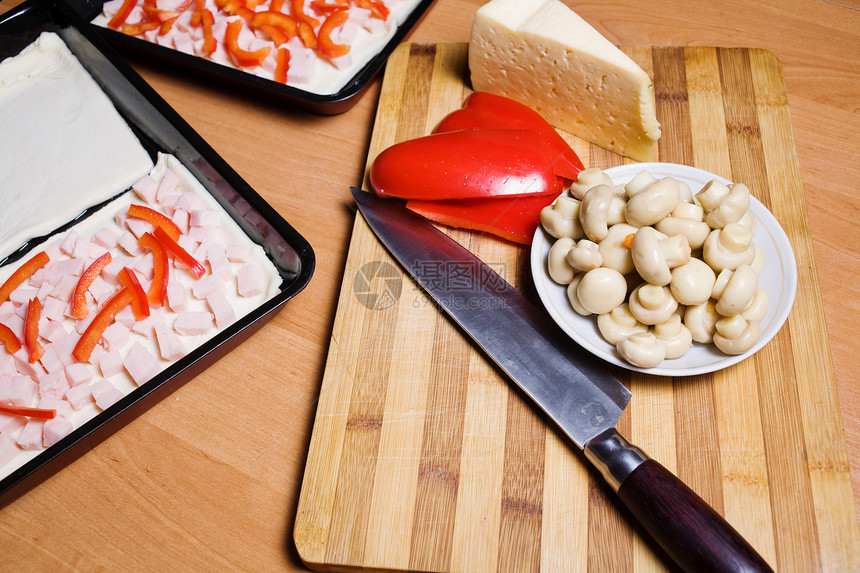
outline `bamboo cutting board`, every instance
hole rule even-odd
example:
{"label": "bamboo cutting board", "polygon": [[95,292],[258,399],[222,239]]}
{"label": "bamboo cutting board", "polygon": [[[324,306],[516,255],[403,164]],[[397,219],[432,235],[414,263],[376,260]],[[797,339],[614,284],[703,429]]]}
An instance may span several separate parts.
{"label": "bamboo cutting board", "polygon": [[[305,564],[316,570],[527,571],[663,571],[657,550],[638,533],[579,452],[568,446],[401,272],[358,215],[353,232],[317,410],[294,531],[294,541]],[[633,398],[618,428],[681,478],[729,520],[778,571],[847,571],[860,569],[860,542],[838,405],[784,83],[778,61],[768,52],[752,49],[654,47],[625,49],[654,79],[658,118],[663,128],[658,160],[695,166],[747,184],[783,226],[793,246],[799,272],[797,298],[788,320],[776,338],[750,359],[715,374],[675,379],[643,375],[612,367],[612,371],[632,390]],[[465,44],[404,44],[389,58],[367,162],[396,141],[427,134],[446,113],[459,107],[469,92]],[[529,294],[528,249],[476,233],[454,230],[449,232],[522,291]],[[606,168],[626,162],[618,156],[569,136],[585,165]]]}

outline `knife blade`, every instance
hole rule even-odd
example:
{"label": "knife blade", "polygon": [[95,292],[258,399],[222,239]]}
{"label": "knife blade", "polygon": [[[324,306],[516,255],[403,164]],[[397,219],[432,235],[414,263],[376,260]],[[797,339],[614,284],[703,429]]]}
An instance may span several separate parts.
{"label": "knife blade", "polygon": [[[449,315],[476,344],[583,452],[642,526],[684,571],[772,571],[768,564],[727,521],[678,478],[614,429],[631,396],[629,390],[607,371],[607,365],[575,344],[539,309],[474,254],[395,199],[382,199],[356,188],[350,188],[360,213],[383,245],[422,288]],[[440,267],[444,275],[470,279],[453,281],[439,280]],[[427,276],[427,263],[433,263],[434,272]]]}

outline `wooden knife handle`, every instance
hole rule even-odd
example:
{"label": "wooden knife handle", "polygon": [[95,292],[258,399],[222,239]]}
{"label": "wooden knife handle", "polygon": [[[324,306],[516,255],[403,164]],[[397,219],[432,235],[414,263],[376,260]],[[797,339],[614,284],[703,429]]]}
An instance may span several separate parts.
{"label": "wooden knife handle", "polygon": [[610,429],[586,443],[585,454],[601,471],[622,501],[653,538],[682,569],[689,572],[771,572],[770,566],[730,524],[699,496],[672,473],[625,440],[616,430]]}

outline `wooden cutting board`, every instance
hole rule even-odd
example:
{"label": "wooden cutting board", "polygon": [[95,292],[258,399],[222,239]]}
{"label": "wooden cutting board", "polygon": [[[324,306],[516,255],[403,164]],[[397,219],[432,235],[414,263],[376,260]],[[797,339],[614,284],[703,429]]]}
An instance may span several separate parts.
{"label": "wooden cutting board", "polygon": [[[579,452],[567,445],[403,274],[358,215],[353,232],[315,420],[294,531],[294,541],[306,565],[317,570],[528,571],[663,571],[656,549],[638,533]],[[860,543],[832,367],[808,229],[808,221],[780,64],[770,52],[753,49],[655,47],[625,49],[654,79],[658,117],[663,127],[658,160],[695,166],[747,184],[783,226],[793,246],[799,270],[797,298],[788,320],[776,338],[749,360],[714,374],[672,379],[612,369],[634,394],[619,427],[623,433],[678,475],[728,519],[780,571],[844,571],[860,569]],[[389,58],[367,162],[394,142],[427,134],[446,113],[459,107],[469,92],[465,44],[404,44]],[[528,249],[476,233],[455,230],[450,233],[528,295]],[[621,157],[569,136],[585,165],[606,168],[626,162]]]}

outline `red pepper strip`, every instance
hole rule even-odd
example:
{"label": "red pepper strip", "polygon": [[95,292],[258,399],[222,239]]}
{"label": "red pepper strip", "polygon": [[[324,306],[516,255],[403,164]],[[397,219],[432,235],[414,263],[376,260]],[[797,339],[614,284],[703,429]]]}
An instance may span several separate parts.
{"label": "red pepper strip", "polygon": [[272,41],[276,46],[280,46],[289,41],[290,37],[281,29],[275,26],[265,24],[258,27],[258,29],[264,32]]}
{"label": "red pepper strip", "polygon": [[177,16],[164,21],[159,28],[159,35],[163,36],[170,32],[175,22],[178,18]]}
{"label": "red pepper strip", "polygon": [[551,158],[542,144],[542,137],[536,131],[522,130],[471,129],[430,135],[398,143],[382,151],[371,164],[370,181],[374,191],[380,196],[410,199],[459,199],[504,196],[539,195],[561,192],[561,186],[552,169]]}
{"label": "red pepper strip", "polygon": [[178,259],[199,279],[205,274],[205,267],[191,255],[180,245],[159,227],[155,229],[154,234],[155,237],[169,253],[173,254]]}
{"label": "red pepper strip", "polygon": [[293,17],[300,21],[306,22],[313,28],[319,27],[319,21],[308,15],[304,11],[304,0],[291,0],[291,8]]}
{"label": "red pepper strip", "polygon": [[271,0],[270,5],[270,9],[271,11],[282,12],[283,4],[284,4],[284,0]]}
{"label": "red pepper strip", "polygon": [[541,210],[555,200],[558,194],[551,193],[542,195],[508,198],[470,199],[437,201],[431,200],[409,200],[406,204],[407,208],[433,221],[449,226],[476,230],[493,234],[517,243],[531,244],[539,222]]}
{"label": "red pepper strip", "polygon": [[48,420],[56,417],[56,409],[44,409],[27,407],[15,406],[4,404],[0,404],[0,413],[15,415]]}
{"label": "red pepper strip", "polygon": [[287,76],[291,55],[287,48],[282,47],[278,49],[276,56],[276,69],[274,73],[274,81],[284,84],[287,82]]}
{"label": "red pepper strip", "polygon": [[371,10],[372,16],[382,20],[387,20],[390,13],[388,7],[378,0],[356,0],[355,4],[362,8]]}
{"label": "red pepper strip", "polygon": [[331,39],[330,35],[336,28],[343,25],[348,19],[349,15],[346,10],[336,10],[329,15],[323,23],[320,28],[317,35],[319,51],[324,55],[333,59],[348,54],[350,50],[350,46],[346,44],[335,44]]}
{"label": "red pepper strip", "polygon": [[98,258],[82,273],[80,277],[73,295],[70,312],[71,316],[81,319],[86,317],[89,311],[86,302],[86,293],[89,287],[107,264],[111,262],[112,258],[110,252],[107,252]]}
{"label": "red pepper strip", "polygon": [[298,21],[289,15],[269,10],[267,11],[256,12],[253,16],[250,22],[252,27],[262,27],[267,26],[274,27],[280,30],[290,38],[296,36],[298,29]]}
{"label": "red pepper strip", "polygon": [[123,287],[108,299],[81,336],[72,352],[73,357],[80,362],[87,362],[93,350],[107,327],[112,323],[119,312],[132,302],[133,294],[129,288]]}
{"label": "red pepper strip", "polygon": [[13,354],[21,349],[21,342],[12,330],[4,324],[0,323],[0,342],[3,342],[8,353]]}
{"label": "red pepper strip", "polygon": [[16,288],[31,276],[34,272],[48,263],[50,259],[46,252],[43,251],[38,253],[14,271],[4,283],[0,287],[0,304],[2,304]]}
{"label": "red pepper strip", "polygon": [[139,0],[125,0],[116,14],[111,18],[107,24],[109,28],[116,30],[123,24],[136,6],[138,1]]}
{"label": "red pepper strip", "polygon": [[349,4],[348,0],[339,0],[334,4],[327,3],[323,0],[312,0],[311,5],[315,11],[326,13],[330,13],[336,10],[343,9],[349,9]]}
{"label": "red pepper strip", "polygon": [[169,270],[167,254],[161,242],[149,233],[144,233],[138,240],[139,245],[151,251],[154,257],[154,265],[153,278],[147,293],[147,299],[151,305],[162,306],[165,300],[169,274]]}
{"label": "red pepper strip", "polygon": [[131,302],[135,320],[142,320],[151,315],[146,291],[143,288],[135,272],[127,267],[123,267],[118,274],[118,278],[122,286],[130,289],[133,296]]}
{"label": "red pepper strip", "polygon": [[298,34],[306,48],[311,49],[315,48],[317,44],[317,39],[312,27],[307,22],[299,21]]}
{"label": "red pepper strip", "polygon": [[29,302],[25,322],[24,333],[25,345],[28,350],[28,363],[34,363],[39,360],[44,353],[44,349],[38,339],[38,330],[42,307],[41,301],[37,298],[32,298]]}
{"label": "red pepper strip", "polygon": [[536,131],[543,136],[545,145],[553,159],[553,168],[556,174],[574,181],[585,166],[571,147],[553,127],[537,112],[527,106],[509,98],[485,92],[475,92],[466,99],[464,107],[447,115],[435,128],[434,133],[476,128],[515,129],[528,129]]}
{"label": "red pepper strip", "polygon": [[267,57],[272,48],[268,46],[252,52],[243,49],[238,46],[238,39],[242,26],[242,20],[234,20],[228,24],[225,34],[225,44],[228,51],[234,60],[239,66],[246,67],[251,67],[259,65]]}
{"label": "red pepper strip", "polygon": [[149,222],[155,227],[162,227],[175,241],[181,235],[181,231],[177,225],[165,215],[148,207],[136,204],[131,204],[128,209],[128,215],[131,217],[145,220]]}
{"label": "red pepper strip", "polygon": [[132,36],[137,36],[149,31],[160,28],[161,23],[157,21],[150,21],[146,22],[142,22],[135,24],[123,24],[121,28],[122,33]]}
{"label": "red pepper strip", "polygon": [[201,24],[202,24],[204,40],[202,46],[203,52],[211,55],[217,48],[217,42],[213,33],[214,17],[211,11],[205,8],[201,13]]}

